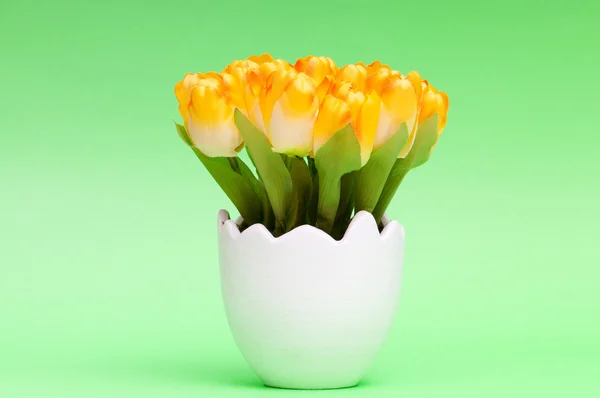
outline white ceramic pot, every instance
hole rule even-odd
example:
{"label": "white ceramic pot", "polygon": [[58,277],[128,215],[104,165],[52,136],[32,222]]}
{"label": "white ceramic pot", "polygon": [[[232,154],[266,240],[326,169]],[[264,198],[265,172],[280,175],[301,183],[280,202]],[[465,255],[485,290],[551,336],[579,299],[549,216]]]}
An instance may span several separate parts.
{"label": "white ceramic pot", "polygon": [[223,296],[227,317],[234,339],[251,368],[267,386],[296,389],[328,389],[356,386],[368,369],[386,338],[393,323],[397,308],[404,248],[404,229],[398,222],[385,220],[381,234],[372,215],[367,212],[359,212],[352,221],[343,239],[339,242],[315,227],[304,225],[276,238],[261,224],[254,225],[241,232],[238,227],[241,220],[233,222],[226,211],[221,210],[218,218],[220,264]]}

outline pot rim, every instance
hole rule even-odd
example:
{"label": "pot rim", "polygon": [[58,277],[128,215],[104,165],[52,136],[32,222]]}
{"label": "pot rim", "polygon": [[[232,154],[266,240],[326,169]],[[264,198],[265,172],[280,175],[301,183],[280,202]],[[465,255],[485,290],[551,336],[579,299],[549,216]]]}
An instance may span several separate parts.
{"label": "pot rim", "polygon": [[383,228],[381,233],[372,213],[362,210],[355,214],[343,236],[340,240],[337,240],[327,233],[311,225],[305,224],[297,227],[276,238],[263,224],[258,223],[250,226],[243,231],[239,229],[243,219],[240,215],[234,222],[230,217],[228,210],[221,209],[218,213],[218,230],[221,232],[224,228],[229,236],[234,239],[238,239],[242,236],[257,234],[261,235],[267,239],[274,241],[279,241],[287,239],[299,234],[305,235],[307,234],[326,239],[338,244],[342,244],[352,240],[351,236],[357,231],[366,229],[370,229],[376,233],[382,240],[386,240],[399,233],[403,240],[405,236],[405,231],[403,226],[398,222],[390,219],[384,214],[382,221]]}

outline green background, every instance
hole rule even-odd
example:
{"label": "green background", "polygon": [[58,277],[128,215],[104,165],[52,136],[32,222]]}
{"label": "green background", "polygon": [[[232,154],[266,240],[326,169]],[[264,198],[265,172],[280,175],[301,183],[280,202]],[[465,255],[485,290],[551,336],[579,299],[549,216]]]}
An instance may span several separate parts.
{"label": "green background", "polygon": [[[597,26],[600,22],[598,1],[431,1],[427,2],[307,0],[301,2],[139,1],[0,1],[0,397],[230,397],[315,395],[389,397],[600,397],[600,231],[599,94]],[[393,332],[363,384],[352,390],[312,393],[264,389],[242,359],[229,332],[221,302],[216,245],[216,211],[233,208],[192,153],[177,137],[172,120],[179,120],[172,86],[187,72],[218,70],[232,60],[264,52],[292,61],[308,54],[332,56],[339,64],[379,59],[404,72],[415,69],[451,97],[448,125],[430,162],[407,176],[388,213],[406,226],[407,240],[401,303]]]}

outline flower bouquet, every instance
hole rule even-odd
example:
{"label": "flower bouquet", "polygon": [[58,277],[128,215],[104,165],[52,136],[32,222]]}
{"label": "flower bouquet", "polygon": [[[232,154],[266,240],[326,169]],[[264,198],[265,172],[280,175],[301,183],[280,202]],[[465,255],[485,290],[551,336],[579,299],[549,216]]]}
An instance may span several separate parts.
{"label": "flower bouquet", "polygon": [[[241,215],[234,221],[224,209],[218,216],[219,251],[223,297],[231,331],[244,357],[266,385],[285,388],[318,389],[355,386],[370,365],[390,329],[396,310],[403,256],[404,230],[400,224],[385,217],[385,212],[404,177],[411,170],[427,162],[447,121],[448,97],[414,72],[404,75],[379,62],[350,64],[339,68],[330,58],[310,56],[291,64],[266,54],[232,62],[221,72],[187,74],[174,88],[184,125],[175,124],[180,138],[190,147]],[[237,155],[245,148],[253,169]]]}

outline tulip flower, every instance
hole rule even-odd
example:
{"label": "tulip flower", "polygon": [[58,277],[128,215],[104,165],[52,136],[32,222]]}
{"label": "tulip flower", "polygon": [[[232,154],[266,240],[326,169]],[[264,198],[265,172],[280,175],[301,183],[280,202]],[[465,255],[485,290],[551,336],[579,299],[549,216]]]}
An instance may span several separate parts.
{"label": "tulip flower", "polygon": [[272,145],[275,152],[298,156],[308,156],[313,148],[313,129],[319,105],[315,86],[312,79],[303,73],[298,73],[293,70],[278,69],[270,75],[260,93],[259,102],[265,133]]}
{"label": "tulip flower", "polygon": [[[264,85],[267,77],[277,69],[284,69],[288,70],[292,69],[292,65],[282,60],[275,60],[270,54],[265,54],[258,56],[252,56],[247,59],[234,61],[221,72],[221,76],[223,77],[224,91],[228,101],[231,105],[243,112],[246,117],[257,119],[259,118],[253,105],[252,99],[256,99],[260,86]],[[256,92],[254,96],[251,95],[251,105],[249,106],[246,96]],[[249,93],[247,92],[248,86],[251,82],[255,89]],[[250,81],[250,73],[253,77],[260,76],[260,79]]]}
{"label": "tulip flower", "polygon": [[[404,75],[378,60],[367,64],[360,62],[338,67],[332,59],[324,56],[307,56],[290,63],[265,53],[234,61],[220,72],[188,74],[174,87],[184,124],[176,126],[179,136],[188,144],[248,223],[262,222],[276,237],[303,223],[311,224],[337,238],[341,237],[355,211],[368,211],[379,222],[406,173],[428,161],[446,124],[449,103],[447,95],[433,87],[415,71]],[[256,174],[236,155],[244,147],[256,169]]]}
{"label": "tulip flower", "polygon": [[329,91],[338,71],[338,67],[332,59],[327,57],[308,56],[297,61],[294,67],[298,72],[302,72],[312,78],[316,87],[318,97],[320,102],[322,102]]}
{"label": "tulip flower", "polygon": [[361,163],[365,165],[372,151],[378,127],[381,103],[379,95],[374,91],[367,93],[354,89],[353,83],[344,83],[335,93],[335,95],[346,102],[350,110],[352,126],[360,144],[361,150]]}
{"label": "tulip flower", "polygon": [[368,71],[366,67],[361,63],[351,64],[343,66],[339,71],[336,76],[335,82],[333,86],[333,92],[338,90],[347,83],[351,83],[352,89],[359,91],[363,91],[365,88],[366,82],[368,75]]}
{"label": "tulip flower", "polygon": [[[425,80],[421,84],[423,95],[420,112],[419,111],[418,122],[422,128],[418,128],[415,135],[420,144],[418,150],[414,155],[414,163],[413,167],[423,164],[429,157],[433,151],[446,124],[449,102],[447,94],[437,90]],[[433,126],[429,125],[435,116],[437,120],[437,124]]]}
{"label": "tulip flower", "polygon": [[377,60],[366,66],[368,76],[369,75],[375,73],[381,69],[385,69],[390,70],[392,69],[388,66],[390,65],[383,64],[379,61]]}
{"label": "tulip flower", "polygon": [[402,77],[399,71],[393,70],[387,65],[382,65],[377,62],[367,66],[368,75],[365,82],[365,89],[369,91],[370,90],[374,90],[378,92],[382,89],[384,85],[388,83],[393,79],[398,77]]}
{"label": "tulip flower", "polygon": [[433,86],[429,84],[427,80],[423,80],[422,83],[423,98],[419,118],[419,122],[422,122],[428,119],[436,113],[438,116],[438,132],[440,135],[446,124],[449,102],[447,94],[443,92],[436,90]]}
{"label": "tulip flower", "polygon": [[[408,132],[413,132],[416,126],[418,107],[421,96],[421,79],[417,72],[411,72],[405,77],[398,72],[392,71],[388,69],[382,68],[369,77],[368,83],[373,90],[377,92],[381,99],[381,105],[374,144],[374,150],[380,148],[390,137],[396,133],[402,124],[406,123]],[[414,134],[408,136],[408,141],[403,149],[399,152],[399,157],[404,157],[411,147],[414,140]]]}
{"label": "tulip flower", "polygon": [[227,67],[220,75],[222,76],[223,82],[224,93],[229,104],[241,110],[248,118],[248,114],[246,106],[246,87],[248,84],[248,73],[252,70],[257,70],[260,66],[252,61],[240,62]]}
{"label": "tulip flower", "polygon": [[254,68],[249,68],[246,73],[245,88],[240,88],[245,96],[245,100],[244,107],[245,111],[240,108],[252,123],[261,131],[266,132],[259,99],[261,92],[266,86],[268,78],[275,72],[280,73],[294,71],[292,65],[282,60],[274,60],[271,56],[263,55],[259,57],[252,57],[250,58],[262,62]]}
{"label": "tulip flower", "polygon": [[190,139],[194,146],[204,154],[210,157],[235,157],[242,143],[242,138],[233,120],[233,108],[227,101],[224,91],[223,78],[214,72],[205,74],[188,74],[175,87],[175,93],[179,103],[179,110]]}

